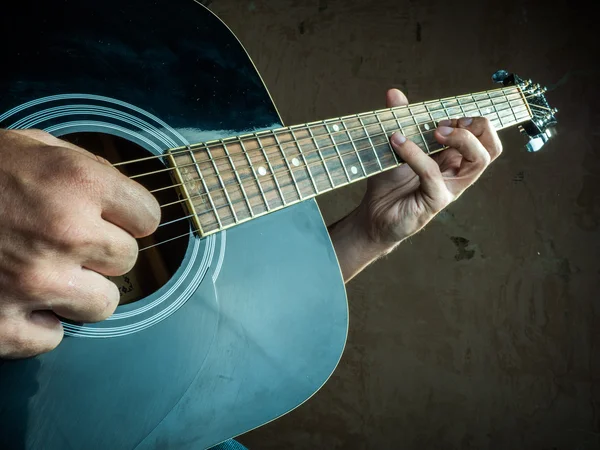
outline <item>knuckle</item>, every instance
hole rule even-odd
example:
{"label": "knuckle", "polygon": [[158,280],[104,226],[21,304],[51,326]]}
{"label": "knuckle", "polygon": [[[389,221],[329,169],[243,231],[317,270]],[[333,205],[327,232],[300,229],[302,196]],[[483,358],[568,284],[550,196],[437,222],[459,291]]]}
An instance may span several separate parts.
{"label": "knuckle", "polygon": [[24,267],[15,274],[15,285],[16,291],[30,299],[37,299],[43,297],[45,293],[49,292],[51,289],[48,272],[36,267],[32,266],[30,267]]}
{"label": "knuckle", "polygon": [[46,238],[54,247],[66,253],[71,253],[81,247],[88,245],[88,240],[84,228],[80,226],[78,222],[75,218],[63,213],[59,213],[48,220],[45,229]]}

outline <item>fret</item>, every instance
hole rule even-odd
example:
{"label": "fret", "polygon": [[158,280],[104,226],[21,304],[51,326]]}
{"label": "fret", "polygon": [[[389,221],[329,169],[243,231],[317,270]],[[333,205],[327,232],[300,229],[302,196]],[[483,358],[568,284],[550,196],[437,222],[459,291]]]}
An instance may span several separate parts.
{"label": "fret", "polygon": [[325,192],[333,188],[328,177],[325,165],[326,163],[321,157],[314,143],[308,128],[314,126],[314,124],[308,124],[303,126],[291,127],[290,131],[298,144],[300,146],[298,156],[300,159],[306,162],[306,174],[314,180],[315,193]]}
{"label": "fret", "polygon": [[[396,153],[393,149],[390,142],[390,136],[396,129],[393,123],[393,116],[389,110],[384,110],[384,111],[374,113],[383,136],[379,136],[381,143],[377,146],[382,148],[382,153],[380,153],[380,161],[382,161],[383,168],[386,169],[397,166],[399,163],[398,157]],[[385,123],[389,124],[389,130],[385,128]]]}
{"label": "fret", "polygon": [[[405,136],[406,136],[405,132],[396,113],[396,109],[394,108],[391,109],[394,118],[398,127],[399,128],[402,135]],[[397,157],[399,161],[400,162],[404,162],[400,160],[399,157]]]}
{"label": "fret", "polygon": [[[346,184],[351,182],[351,178],[349,174],[346,166],[344,163],[340,150],[336,141],[335,140],[334,136],[327,125],[325,125],[325,129],[330,139],[332,144],[332,148],[333,148],[340,162],[342,170],[345,175],[348,183],[344,182],[341,184]],[[335,124],[334,133],[340,133],[339,125]],[[345,126],[342,119],[341,123]]]}
{"label": "fret", "polygon": [[448,119],[452,119],[452,115],[449,110],[448,110],[446,105],[443,100],[439,102],[442,106],[445,112],[447,120]]}
{"label": "fret", "polygon": [[332,128],[336,135],[340,135],[340,127],[339,123],[340,119],[334,119],[321,122],[323,123],[311,127],[314,138],[322,153],[326,165],[329,170],[334,187],[341,186],[347,184],[350,180],[337,144],[331,131]]}
{"label": "fret", "polygon": [[501,126],[500,128],[504,128],[504,125],[501,117],[498,111],[496,106],[493,101],[491,96],[490,96],[489,92],[490,91],[486,92],[487,96],[489,97],[493,107],[494,111],[497,116]]}
{"label": "fret", "polygon": [[444,107],[448,113],[448,117],[452,118],[456,118],[464,116],[464,112],[460,104],[458,97],[454,97],[445,102]]}
{"label": "fret", "polygon": [[517,123],[518,121],[515,113],[508,96],[507,97],[506,92],[502,91],[504,98],[509,108],[514,119],[514,123]]}
{"label": "fret", "polygon": [[350,171],[354,177],[354,180],[366,177],[368,173],[360,156],[359,150],[356,145],[352,136],[352,132],[348,127],[345,120],[341,120],[347,135],[352,148],[353,152],[349,152],[348,154],[344,154],[348,159],[353,160],[352,156],[355,156],[360,168],[362,171],[362,176],[354,163],[350,167]]}
{"label": "fret", "polygon": [[276,142],[278,148],[281,154],[293,183],[292,183],[298,195],[298,200],[303,200],[301,191],[299,187],[296,179],[288,160],[285,155],[283,148],[276,133],[273,130],[272,134]]}
{"label": "fret", "polygon": [[317,152],[320,157],[324,167],[327,176],[331,186],[331,188],[334,188],[335,186],[332,176],[329,170],[318,143],[316,139],[310,126],[307,126],[307,129],[310,136],[313,142],[315,147],[315,151]]}
{"label": "fret", "polygon": [[383,168],[376,151],[375,152],[375,147],[367,130],[362,119],[358,114],[357,116],[358,120],[359,120],[361,125],[364,130],[365,135],[371,145],[371,147],[376,158],[376,160],[380,170],[381,172],[382,168]]}
{"label": "fret", "polygon": [[[437,123],[429,109],[427,102],[424,105],[430,118],[432,122],[432,129],[428,130],[429,144],[430,153],[435,152],[441,150],[445,148],[445,146],[439,143],[435,137],[434,133],[437,126]],[[440,118],[443,117],[443,112],[440,111],[441,115]]]}
{"label": "fret", "polygon": [[411,138],[411,140],[421,147],[427,154],[431,154],[431,151],[428,144],[422,131],[421,126],[414,113],[413,114],[413,110],[414,108],[409,107],[409,111],[415,123],[415,125],[419,133],[422,142],[425,148],[423,149],[423,148],[417,141],[413,135]]}
{"label": "fret", "polygon": [[317,194],[318,191],[311,179],[308,167],[302,163],[303,159],[301,154],[301,150],[298,146],[296,141],[293,136],[290,128],[286,128],[285,131],[275,132],[282,152],[286,161],[291,162],[290,169],[301,199],[309,198]]}
{"label": "fret", "polygon": [[286,201],[278,181],[276,173],[268,157],[268,154],[265,149],[261,142],[259,137],[255,134],[257,141],[258,146],[260,149],[269,168],[270,173],[272,174],[272,178],[276,187],[277,191],[280,195],[283,206],[286,206]]}
{"label": "fret", "polygon": [[212,164],[214,171],[219,182],[222,190],[227,200],[228,206],[233,216],[234,222],[239,223],[239,221],[231,200],[229,193],[221,175],[216,164],[209,146],[207,144],[205,147],[209,159]]}
{"label": "fret", "polygon": [[432,121],[433,128],[437,127],[440,120],[446,119],[449,117],[445,113],[441,101],[436,101],[434,102],[428,102],[424,104],[427,111]]}
{"label": "fret", "polygon": [[318,185],[313,176],[313,172],[309,166],[309,164],[305,154],[301,147],[299,142],[293,129],[290,127],[290,132],[292,137],[301,157],[304,161],[309,178],[313,185],[316,194],[320,192]]}
{"label": "fret", "polygon": [[276,210],[391,168],[402,162],[391,146],[389,136],[397,130],[418,145],[425,153],[430,154],[443,148],[434,135],[438,122],[444,119],[477,116],[487,117],[494,126],[500,129],[531,119],[532,115],[526,98],[518,87],[499,89],[332,119],[212,141],[192,147],[181,147],[177,153],[170,152],[168,157],[175,169],[173,173],[186,198],[184,204],[194,221],[195,228],[204,236]]}
{"label": "fret", "polygon": [[369,139],[368,130],[364,127],[364,123],[360,119],[358,113],[357,115],[349,116],[344,120],[345,122],[346,128],[351,140],[360,164],[366,176],[381,172],[373,144]]}
{"label": "fret", "polygon": [[242,139],[239,140],[242,150],[242,152],[245,156],[247,160],[249,168],[250,168],[253,176],[259,191],[262,198],[267,211],[271,211],[270,205],[269,205],[264,191],[261,183],[253,165],[248,152],[244,143]]}
{"label": "fret", "polygon": [[[188,151],[190,154],[191,158],[194,162],[194,165],[198,174],[198,178],[199,178],[204,189],[204,193],[208,199],[212,210],[217,222],[219,228],[223,226],[223,225],[219,216],[218,209],[215,205],[215,203],[213,200],[211,192],[208,188],[208,186],[203,176],[199,165],[194,152],[188,147]],[[205,225],[206,224],[202,223],[203,229],[206,230]],[[199,214],[204,214],[203,212]],[[203,200],[203,198],[200,199]]]}
{"label": "fret", "polygon": [[[245,189],[243,183],[232,158],[226,143],[222,138],[220,141],[224,152],[227,158],[229,165],[241,192],[241,198],[245,203],[247,211],[243,211],[246,217],[242,217],[242,220],[249,218],[253,218],[254,216],[249,198]],[[238,211],[236,216],[238,219],[243,215]],[[240,203],[235,201],[231,204],[233,205]],[[239,206],[243,208],[243,204]],[[241,148],[241,144],[239,147]]]}

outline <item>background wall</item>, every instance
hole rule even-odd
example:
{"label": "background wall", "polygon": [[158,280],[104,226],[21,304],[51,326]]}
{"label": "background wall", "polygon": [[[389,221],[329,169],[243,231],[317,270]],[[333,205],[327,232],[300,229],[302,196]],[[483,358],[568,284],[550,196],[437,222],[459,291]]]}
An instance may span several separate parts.
{"label": "background wall", "polygon": [[[537,2],[529,0],[444,2],[403,0],[356,0],[266,1],[213,0],[204,2],[232,28],[250,53],[271,92],[285,122],[289,125],[384,107],[384,93],[388,87],[399,87],[414,102],[494,88],[489,76],[501,67],[548,86],[550,104],[559,108],[559,135],[539,154],[526,154],[520,134],[514,129],[501,132],[505,152],[476,185],[421,232],[385,259],[378,261],[347,286],[351,315],[349,341],[340,365],[326,386],[304,405],[278,421],[240,437],[251,449],[392,449],[595,449],[600,447],[599,273],[600,169],[598,94],[597,27],[590,12],[565,2]],[[353,209],[363,195],[364,183],[326,194],[318,201],[329,224]]]}

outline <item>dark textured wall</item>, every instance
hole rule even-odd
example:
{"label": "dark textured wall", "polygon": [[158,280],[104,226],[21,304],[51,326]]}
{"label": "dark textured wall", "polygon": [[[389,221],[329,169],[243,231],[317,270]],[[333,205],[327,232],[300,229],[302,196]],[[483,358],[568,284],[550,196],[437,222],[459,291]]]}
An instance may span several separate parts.
{"label": "dark textured wall", "polygon": [[[420,233],[383,260],[376,262],[347,286],[351,313],[349,341],[342,362],[327,385],[303,406],[275,422],[240,438],[253,449],[375,449],[600,449],[599,271],[600,167],[598,96],[597,39],[592,12],[564,2],[490,1],[443,2],[402,0],[368,0],[256,1],[216,0],[206,3],[231,26],[254,59],[287,125],[384,107],[384,91],[389,87],[401,87],[413,102],[493,88],[489,75],[501,67],[548,86],[551,105],[559,108],[559,135],[539,154],[526,154],[521,137],[515,129],[500,133],[506,150],[476,185]],[[364,183],[327,194],[319,202],[329,223],[349,212],[362,197]]]}

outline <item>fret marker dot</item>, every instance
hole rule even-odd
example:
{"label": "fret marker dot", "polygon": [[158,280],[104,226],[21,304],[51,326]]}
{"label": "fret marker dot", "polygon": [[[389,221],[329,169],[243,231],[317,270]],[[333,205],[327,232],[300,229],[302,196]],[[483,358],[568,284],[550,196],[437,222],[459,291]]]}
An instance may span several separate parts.
{"label": "fret marker dot", "polygon": [[338,132],[340,128],[339,127],[337,124],[334,124],[332,128],[334,132]]}
{"label": "fret marker dot", "polygon": [[429,124],[424,124],[424,126],[425,130],[429,130],[430,128]]}
{"label": "fret marker dot", "polygon": [[261,177],[262,176],[266,175],[267,171],[263,166],[260,166],[258,169],[258,173]]}
{"label": "fret marker dot", "polygon": [[355,175],[358,173],[358,170],[356,166],[352,166],[350,169],[352,174]]}
{"label": "fret marker dot", "polygon": [[292,164],[297,167],[298,166],[300,165],[300,160],[299,162],[298,158],[294,157],[292,160]]}

